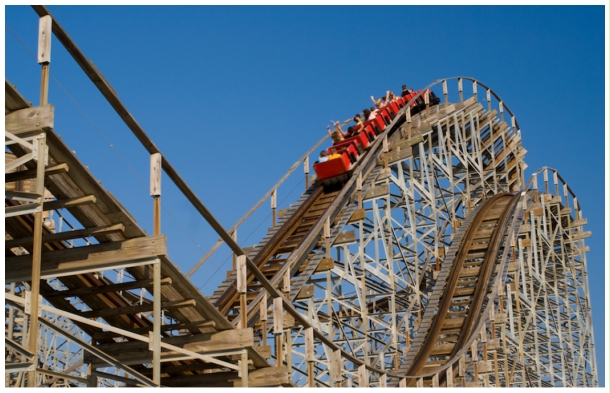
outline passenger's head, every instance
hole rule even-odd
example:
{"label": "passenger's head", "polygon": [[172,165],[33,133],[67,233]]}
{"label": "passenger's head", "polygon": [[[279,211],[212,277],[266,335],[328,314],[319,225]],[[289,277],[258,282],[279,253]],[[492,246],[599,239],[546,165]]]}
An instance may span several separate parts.
{"label": "passenger's head", "polygon": [[337,149],[336,148],[332,148],[331,150],[331,154],[337,154]]}
{"label": "passenger's head", "polygon": [[389,93],[389,98],[390,100],[394,98],[394,93],[392,92]]}
{"label": "passenger's head", "polygon": [[402,90],[405,91],[407,90],[407,86],[406,85],[402,85]]}
{"label": "passenger's head", "polygon": [[354,131],[353,127],[352,126],[348,127],[347,132],[347,133],[352,134]]}
{"label": "passenger's head", "polygon": [[320,153],[320,157],[325,157],[327,156],[327,152],[324,150],[323,149]]}

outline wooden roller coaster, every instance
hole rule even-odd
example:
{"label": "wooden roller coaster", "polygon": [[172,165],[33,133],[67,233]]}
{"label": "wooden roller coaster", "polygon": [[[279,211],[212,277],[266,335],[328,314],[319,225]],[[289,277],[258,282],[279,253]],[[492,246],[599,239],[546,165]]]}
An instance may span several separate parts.
{"label": "wooden roller coaster", "polygon": [[[235,232],[250,212],[228,232],[220,225],[127,110],[112,87],[85,56],[44,6],[34,6],[46,35],[51,30],[159,164],[152,174],[164,172],[219,235],[234,258],[234,266],[211,296],[202,295],[191,271],[186,277],[168,257],[165,234],[146,235],[126,209],[96,179],[54,131],[53,107],[45,102],[33,108],[9,82],[5,83],[6,168],[5,189],[5,356],[6,386],[172,386],[176,387],[281,386],[401,386],[596,386],[597,380],[586,274],[585,222],[576,197],[556,171],[543,167],[525,184],[521,131],[514,115],[492,90],[472,78],[456,77],[436,81],[422,90],[435,89],[444,102],[432,107],[427,94],[412,98],[426,100],[425,110],[412,115],[409,103],[397,113],[354,167],[345,182],[326,189],[314,181],[289,208],[282,210],[269,231],[253,248],[241,248]],[[308,177],[310,155],[315,145],[264,198],[271,196],[301,162]],[[464,82],[472,82],[472,96],[464,98]],[[195,266],[200,266],[215,248]]]}

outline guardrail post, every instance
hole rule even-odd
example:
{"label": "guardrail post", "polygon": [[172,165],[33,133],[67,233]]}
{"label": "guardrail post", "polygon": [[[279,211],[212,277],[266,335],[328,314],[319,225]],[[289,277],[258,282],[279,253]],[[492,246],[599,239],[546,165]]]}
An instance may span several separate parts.
{"label": "guardrail post", "polygon": [[463,100],[463,93],[462,82],[462,78],[458,78],[458,87],[460,102],[464,101]]}
{"label": "guardrail post", "polygon": [[240,321],[242,329],[247,327],[247,303],[246,305],[247,282],[246,255],[237,256],[237,291],[240,295]]}
{"label": "guardrail post", "polygon": [[475,99],[476,102],[477,100],[477,82],[475,81],[472,82],[473,90],[473,95]]}
{"label": "guardrail post", "polygon": [[305,189],[306,191],[309,187],[309,156],[306,156],[304,162],[305,183]]}
{"label": "guardrail post", "polygon": [[283,330],[283,305],[281,296],[273,299],[273,318],[275,340],[276,352],[276,361],[275,366],[278,367],[283,364],[282,338]]}
{"label": "guardrail post", "polygon": [[444,102],[446,105],[448,102],[448,96],[447,81],[445,80],[443,80],[442,85],[443,88]]}
{"label": "guardrail post", "polygon": [[276,202],[277,194],[277,190],[278,189],[274,190],[271,196],[271,200],[272,218],[272,226],[275,226],[276,224],[276,206],[277,208]]}
{"label": "guardrail post", "polygon": [[160,201],[161,191],[161,179],[162,161],[162,157],[160,153],[155,153],[150,155],[150,194],[153,198],[153,235],[160,235],[161,207]]}
{"label": "guardrail post", "polygon": [[486,90],[486,95],[488,107],[488,112],[491,112],[491,90],[489,89]]}

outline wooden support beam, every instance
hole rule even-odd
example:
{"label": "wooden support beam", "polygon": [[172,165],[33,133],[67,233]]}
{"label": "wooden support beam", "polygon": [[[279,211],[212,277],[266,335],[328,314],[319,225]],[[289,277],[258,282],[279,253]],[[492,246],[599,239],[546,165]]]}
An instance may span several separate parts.
{"label": "wooden support beam", "polygon": [[[133,314],[143,312],[148,312],[153,311],[153,303],[139,305],[122,307],[120,307],[100,310],[88,311],[80,313],[80,316],[87,318],[95,318],[99,317],[104,318],[127,314]],[[169,309],[189,307],[194,307],[197,303],[192,299],[184,300],[172,301],[161,304],[163,309]]]}
{"label": "wooden support beam", "polygon": [[34,131],[52,129],[54,125],[54,109],[53,105],[49,104],[45,105],[17,110],[6,115],[5,116],[5,130],[15,135],[18,135]]}
{"label": "wooden support beam", "polygon": [[[214,328],[216,324],[216,321],[206,320],[201,320],[203,321],[162,325],[161,328],[161,332],[174,331],[195,329],[204,328]],[[117,332],[97,332],[92,335],[95,340],[102,340],[110,338],[118,337],[122,337],[123,335]],[[151,327],[143,327],[139,328],[130,330],[130,332],[138,334],[146,334],[151,331]]]}
{"label": "wooden support beam", "polygon": [[[118,242],[110,242],[92,246],[81,247],[63,250],[42,252],[42,278],[58,277],[114,268],[150,264],[153,259],[167,254],[165,234],[157,236],[137,238]],[[31,272],[32,254],[5,258],[6,265],[12,268],[5,271],[5,282],[31,281]]]}
{"label": "wooden support beam", "polygon": [[[108,285],[93,287],[80,288],[69,290],[57,291],[43,294],[44,298],[61,297],[66,298],[70,297],[88,295],[93,295],[101,293],[115,292],[140,288],[151,288],[153,285],[153,279],[148,279],[146,280],[141,280]],[[170,277],[160,279],[160,285],[171,285],[172,281]]]}
{"label": "wooden support beam", "polygon": [[[163,343],[174,345],[190,351],[203,354],[212,352],[233,351],[239,351],[247,347],[252,347],[254,343],[253,328],[247,328],[245,329],[237,329],[218,332],[169,337],[163,338]],[[152,353],[147,342],[136,340],[137,341],[103,343],[95,347],[109,354],[117,354],[117,358],[126,364],[149,363],[152,359]],[[162,361],[173,361],[176,357],[181,358],[185,358],[184,354],[172,351],[162,352]],[[149,331],[153,328],[149,326]]]}
{"label": "wooden support beam", "polygon": [[[5,174],[5,183],[20,181],[30,179],[36,178],[36,169],[29,169],[31,170],[26,170],[8,173]],[[45,168],[45,177],[62,173],[68,173],[69,169],[68,165],[64,163]]]}
{"label": "wooden support beam", "polygon": [[93,195],[86,196],[67,199],[57,200],[43,203],[43,210],[45,211],[56,210],[62,208],[70,208],[83,205],[91,204],[96,202],[96,197]]}
{"label": "wooden support beam", "polygon": [[[109,234],[123,232],[125,229],[124,225],[119,223],[120,224],[102,226],[82,229],[78,230],[55,233],[47,235],[43,235],[42,239],[42,243],[48,243],[68,240],[92,236],[108,235]],[[24,238],[7,240],[5,242],[5,248],[9,248],[32,245],[33,243],[33,237],[28,237]]]}
{"label": "wooden support beam", "polygon": [[[202,386],[211,387],[241,387],[241,380],[238,376],[238,372],[225,372],[223,373],[211,373],[172,377],[161,379],[162,386],[175,387],[198,387]],[[266,367],[248,372],[248,387],[257,387],[290,385],[290,374],[286,367]]]}

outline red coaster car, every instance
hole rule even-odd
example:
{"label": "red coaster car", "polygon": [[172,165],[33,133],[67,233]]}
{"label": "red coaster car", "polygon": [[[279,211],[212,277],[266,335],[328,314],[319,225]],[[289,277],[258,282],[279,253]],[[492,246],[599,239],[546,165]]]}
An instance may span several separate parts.
{"label": "red coaster car", "polygon": [[[343,141],[338,143],[327,149],[329,156],[333,148],[337,150],[337,153],[341,154],[344,153],[348,154],[348,159],[353,163],[357,162],[357,158],[362,151],[353,141],[349,141],[348,143],[344,143],[348,140]],[[352,139],[354,138],[349,138]]]}
{"label": "red coaster car", "polygon": [[343,174],[347,174],[350,168],[351,163],[347,153],[342,153],[340,158],[329,160],[325,162],[319,163],[314,163],[313,168],[316,173],[319,180],[323,180],[335,177]]}

